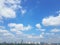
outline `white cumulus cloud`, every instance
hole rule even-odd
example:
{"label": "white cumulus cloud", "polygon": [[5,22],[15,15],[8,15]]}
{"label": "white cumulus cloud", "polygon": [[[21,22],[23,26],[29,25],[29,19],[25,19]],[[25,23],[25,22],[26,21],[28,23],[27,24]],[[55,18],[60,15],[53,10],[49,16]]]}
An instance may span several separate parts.
{"label": "white cumulus cloud", "polygon": [[21,5],[21,0],[0,0],[0,21],[4,18],[15,18],[16,16],[16,10],[18,9],[22,9],[19,11],[23,14],[26,12],[25,8],[24,11]]}
{"label": "white cumulus cloud", "polygon": [[42,29],[42,27],[40,23],[38,23],[35,25],[37,29],[35,30],[39,30],[43,32],[44,31],[46,30],[44,29]]}
{"label": "white cumulus cloud", "polygon": [[39,29],[41,29],[41,25],[39,24],[34,25]]}
{"label": "white cumulus cloud", "polygon": [[25,26],[22,24],[11,23],[7,25],[9,26],[9,27],[15,30],[23,30],[21,31],[28,30],[29,30],[33,27],[29,25]]}
{"label": "white cumulus cloud", "polygon": [[52,16],[45,18],[42,20],[42,24],[46,26],[60,26],[60,13],[59,15],[54,17],[55,16]]}
{"label": "white cumulus cloud", "polygon": [[13,12],[15,11],[10,8],[3,8],[1,9],[0,10],[0,15],[1,17],[10,18],[15,18],[16,16],[15,12]]}

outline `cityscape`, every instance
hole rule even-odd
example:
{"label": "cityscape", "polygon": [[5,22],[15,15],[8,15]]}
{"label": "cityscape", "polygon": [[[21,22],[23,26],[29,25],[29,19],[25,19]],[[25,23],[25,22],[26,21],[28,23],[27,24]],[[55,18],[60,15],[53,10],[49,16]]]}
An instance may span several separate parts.
{"label": "cityscape", "polygon": [[3,42],[5,43],[0,43],[0,45],[60,45],[60,43],[43,43],[45,42],[36,43],[32,42],[34,43],[9,43]]}

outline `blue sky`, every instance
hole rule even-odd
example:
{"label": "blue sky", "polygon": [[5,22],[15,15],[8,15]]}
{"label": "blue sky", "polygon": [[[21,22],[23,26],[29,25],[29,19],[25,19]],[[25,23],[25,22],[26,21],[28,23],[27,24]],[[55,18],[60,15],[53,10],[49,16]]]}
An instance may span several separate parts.
{"label": "blue sky", "polygon": [[[50,42],[48,43],[55,42],[60,42],[60,35],[59,37],[60,33],[60,0],[0,0],[0,42],[21,42],[21,40],[25,40],[23,41],[27,43],[34,42],[38,42],[38,43],[43,41],[44,42]],[[51,41],[52,40],[54,41]]]}

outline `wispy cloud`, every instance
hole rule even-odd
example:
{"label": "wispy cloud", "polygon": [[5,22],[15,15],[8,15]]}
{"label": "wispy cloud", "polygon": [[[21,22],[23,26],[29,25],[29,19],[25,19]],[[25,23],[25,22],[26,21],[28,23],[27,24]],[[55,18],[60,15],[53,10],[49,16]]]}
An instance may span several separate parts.
{"label": "wispy cloud", "polygon": [[52,28],[51,32],[60,32],[60,29],[55,29],[57,28],[53,29]]}

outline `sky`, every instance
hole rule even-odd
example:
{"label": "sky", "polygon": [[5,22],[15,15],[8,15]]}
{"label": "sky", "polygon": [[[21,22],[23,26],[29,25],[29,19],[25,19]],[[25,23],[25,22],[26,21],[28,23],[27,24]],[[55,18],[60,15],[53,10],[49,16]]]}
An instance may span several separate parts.
{"label": "sky", "polygon": [[7,43],[16,42],[18,43],[22,41],[20,40],[23,40],[23,42],[28,43],[33,42],[37,43],[44,42],[53,43],[51,42],[56,43],[60,43],[60,0],[0,0],[0,42],[9,42]]}

